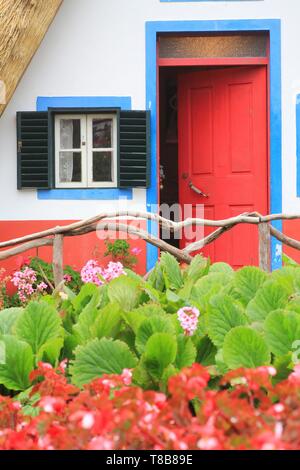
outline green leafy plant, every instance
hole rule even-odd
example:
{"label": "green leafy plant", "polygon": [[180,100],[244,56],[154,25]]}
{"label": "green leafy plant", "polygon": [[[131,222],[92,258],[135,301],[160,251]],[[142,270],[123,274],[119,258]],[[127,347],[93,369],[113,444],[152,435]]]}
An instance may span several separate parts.
{"label": "green leafy plant", "polygon": [[[176,259],[169,254],[163,254],[146,281],[131,270],[103,285],[85,284],[77,294],[66,288],[63,296],[56,294],[43,296],[41,300],[29,303],[26,307],[0,310],[0,340],[7,341],[10,361],[16,361],[19,372],[17,378],[8,376],[11,372],[3,365],[0,383],[7,390],[24,390],[28,384],[26,376],[30,368],[34,369],[41,360],[56,365],[65,358],[69,359],[68,375],[70,382],[81,387],[88,381],[107,373],[119,374],[124,369],[133,369],[133,382],[143,388],[166,391],[168,379],[183,368],[196,362],[209,367],[214,380],[218,381],[225,372],[241,367],[258,367],[272,364],[278,370],[274,381],[285,379],[297,363],[295,348],[300,340],[300,291],[299,287],[300,267],[294,264],[268,274],[255,267],[245,267],[235,272],[225,263],[212,264],[200,255],[195,256],[190,266],[182,269]],[[13,340],[18,358],[11,354]]]}
{"label": "green leafy plant", "polygon": [[62,321],[55,307],[44,301],[34,302],[29,303],[25,308],[11,308],[0,311],[0,345],[2,354],[0,368],[0,384],[10,390],[25,390],[29,385],[29,374],[35,367],[39,361],[45,361],[57,365],[64,342],[64,331],[62,327]]}
{"label": "green leafy plant", "polygon": [[116,262],[118,261],[122,263],[125,268],[132,269],[137,263],[137,257],[130,251],[130,247],[129,243],[125,240],[117,240],[112,241],[106,240],[105,242],[106,246],[106,250],[103,256],[107,256],[111,257],[112,261]]}
{"label": "green leafy plant", "polygon": [[[48,285],[48,291],[51,292],[54,286],[53,269],[52,264],[47,262],[38,257],[34,257],[30,259],[29,266],[36,272],[37,276],[37,283],[44,282]],[[64,268],[65,282],[69,289],[70,289],[74,292],[79,292],[79,291],[83,284],[81,280],[80,273],[72,268],[71,266],[67,265]]]}
{"label": "green leafy plant", "polygon": [[75,385],[80,386],[87,383],[93,379],[104,374],[109,374],[122,373],[123,369],[135,367],[137,360],[129,348],[128,345],[121,341],[103,338],[101,340],[97,339],[92,340],[83,346],[78,346],[75,352],[75,359],[70,371],[72,375],[72,380]]}

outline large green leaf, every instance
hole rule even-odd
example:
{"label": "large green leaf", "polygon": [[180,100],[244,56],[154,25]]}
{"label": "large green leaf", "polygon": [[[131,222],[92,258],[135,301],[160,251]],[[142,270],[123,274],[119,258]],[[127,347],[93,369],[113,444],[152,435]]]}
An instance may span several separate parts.
{"label": "large green leaf", "polygon": [[118,302],[123,311],[129,311],[137,307],[140,301],[141,296],[142,292],[141,287],[138,281],[127,276],[123,275],[113,280],[109,283],[108,290],[108,295],[111,302]]}
{"label": "large green leaf", "polygon": [[119,331],[118,335],[114,338],[122,341],[128,345],[130,350],[136,354],[137,354],[135,346],[135,335],[133,331],[129,328],[125,326],[126,327],[121,328],[120,333]]}
{"label": "large green leaf", "polygon": [[162,268],[167,289],[168,288],[174,290],[181,288],[183,284],[183,280],[181,271],[178,263],[174,256],[168,253],[162,253],[160,263],[161,268]]}
{"label": "large green leaf", "polygon": [[210,273],[221,273],[219,272],[233,274],[234,271],[230,265],[224,262],[217,262],[213,264],[212,264],[209,270]]}
{"label": "large green leaf", "polygon": [[300,340],[300,315],[294,312],[290,311],[279,310],[270,313],[267,317],[264,324],[265,335],[266,341],[272,353],[278,356],[283,356],[293,351],[293,343],[298,340]]}
{"label": "large green leaf", "polygon": [[247,319],[240,305],[230,297],[222,294],[218,294],[212,298],[208,307],[206,318],[208,334],[214,344],[220,349],[223,345],[224,339],[227,333],[233,328],[237,326],[246,325],[247,323]]}
{"label": "large green leaf", "polygon": [[33,368],[33,364],[34,362],[32,349],[28,343],[20,340],[14,336],[10,335],[3,335],[0,340],[0,346],[4,353],[4,361],[1,361],[0,366],[0,384],[3,384],[7,389],[14,390],[24,390],[29,387],[30,383],[29,379],[29,375]]}
{"label": "large green leaf", "polygon": [[132,330],[136,335],[139,328],[142,323],[147,317],[142,315],[134,310],[133,310],[129,312],[122,312],[122,316],[126,323]]}
{"label": "large green leaf", "polygon": [[72,381],[75,385],[80,386],[89,382],[96,378],[100,377],[104,374],[121,374],[124,368],[128,368],[130,369],[136,366],[137,360],[128,347],[124,342],[117,340],[103,338],[101,339],[94,339],[82,346],[78,346],[75,351],[75,358],[70,368],[70,372],[72,377]]}
{"label": "large green leaf", "polygon": [[90,330],[93,336],[98,338],[107,337],[115,338],[119,331],[121,326],[122,320],[121,310],[119,304],[111,302],[102,309],[99,310],[95,323],[91,326]]}
{"label": "large green leaf", "polygon": [[157,263],[150,273],[146,284],[150,286],[155,290],[161,292],[164,290],[165,286],[165,282],[163,272],[161,265]]}
{"label": "large green leaf", "polygon": [[175,361],[175,366],[179,369],[190,366],[195,362],[197,352],[191,338],[186,336],[182,334],[180,334],[177,338],[177,353]]}
{"label": "large green leaf", "polygon": [[151,375],[158,379],[162,377],[165,368],[175,361],[177,350],[177,343],[175,337],[168,333],[156,333],[151,336],[146,345],[145,354],[144,352],[143,360],[147,369]]}
{"label": "large green leaf", "polygon": [[15,331],[18,338],[27,342],[31,347],[34,354],[37,354],[41,347],[48,341],[53,338],[61,337],[63,336],[62,323],[61,319],[56,309],[47,303],[40,301],[41,302],[34,301],[29,303],[25,310],[19,317],[15,326]]}
{"label": "large green leaf", "polygon": [[257,291],[254,298],[251,300],[247,306],[246,312],[249,318],[253,321],[264,321],[267,316],[270,312],[275,310],[284,308],[288,302],[289,294],[285,287],[280,284],[282,283],[272,280],[265,282]]}
{"label": "large green leaf", "polygon": [[215,357],[215,362],[216,370],[219,375],[223,375],[227,373],[229,371],[229,367],[228,366],[224,361],[223,350],[221,349],[219,349],[216,354]]}
{"label": "large green leaf", "polygon": [[147,303],[133,310],[132,311],[144,317],[150,317],[154,315],[165,315],[166,313],[160,304],[156,303]]}
{"label": "large green leaf", "polygon": [[78,312],[81,312],[88,303],[89,303],[91,299],[98,290],[98,288],[95,284],[87,283],[89,284],[84,284],[81,288],[79,293],[78,294],[72,301],[73,308]]}
{"label": "large green leaf", "polygon": [[255,295],[257,291],[262,285],[265,281],[267,277],[267,274],[258,268],[253,266],[246,266],[236,272],[234,280],[234,286],[236,290],[239,294],[242,301],[246,306],[249,302]]}
{"label": "large green leaf", "polygon": [[296,292],[296,293],[300,293],[300,270],[298,266],[298,268],[285,266],[283,268],[273,271],[271,275],[271,279],[273,279],[280,283],[289,293],[291,295]]}
{"label": "large green leaf", "polygon": [[196,345],[197,349],[197,354],[196,361],[204,366],[209,366],[214,364],[215,362],[215,358],[217,351],[217,349],[208,336],[204,336],[198,340]]}
{"label": "large green leaf", "polygon": [[78,341],[78,343],[82,344],[93,338],[94,336],[91,329],[95,322],[100,310],[99,307],[101,300],[101,293],[99,289],[97,289],[92,296],[79,315],[77,323],[73,326],[74,333]]}
{"label": "large green leaf", "polygon": [[167,289],[165,294],[166,296],[166,300],[171,304],[177,305],[178,304],[182,303],[183,299],[176,293],[173,291],[169,289]]}
{"label": "large green leaf", "polygon": [[293,297],[288,303],[286,307],[286,310],[293,311],[299,314],[300,314],[300,296],[296,295],[298,296]]}
{"label": "large green leaf", "polygon": [[232,279],[232,273],[224,272],[212,272],[197,281],[195,285],[196,288],[201,290],[203,293],[214,285],[223,287],[229,283]]}
{"label": "large green leaf", "polygon": [[140,325],[137,331],[135,344],[137,351],[141,354],[144,352],[147,342],[151,336],[155,333],[162,332],[169,333],[175,336],[175,328],[172,320],[169,316],[165,315],[165,316],[154,315],[154,316],[148,318],[143,321]]}
{"label": "large green leaf", "polygon": [[206,310],[211,298],[222,290],[223,287],[231,281],[232,275],[227,273],[220,272],[216,272],[205,276],[198,280],[192,289],[190,299],[192,303],[196,304],[199,309],[200,309],[201,313]]}
{"label": "large green leaf", "polygon": [[249,368],[253,368],[268,364],[270,363],[270,353],[267,345],[263,338],[256,331],[249,327],[245,326],[239,326],[234,328],[226,335],[223,346],[223,357],[224,361],[230,369],[234,369],[242,367]]}
{"label": "large green leaf", "polygon": [[196,281],[203,276],[207,274],[208,274],[210,264],[208,259],[199,254],[195,255],[197,256],[194,256],[189,266],[186,271],[186,277],[191,280]]}
{"label": "large green leaf", "polygon": [[141,276],[135,272],[128,268],[123,267],[124,271],[129,278],[131,278],[137,282],[143,284],[145,282],[142,276]]}
{"label": "large green leaf", "polygon": [[162,307],[158,304],[154,303],[150,303],[139,307],[129,312],[123,312],[122,315],[125,321],[130,327],[134,332],[136,334],[141,323],[148,318],[154,316],[161,316],[161,315],[165,316],[166,314]]}
{"label": "large green leaf", "polygon": [[164,294],[160,291],[155,288],[147,281],[142,284],[142,290],[144,293],[144,295],[148,296],[149,299],[154,302],[160,302],[163,297]]}
{"label": "large green leaf", "polygon": [[141,360],[135,368],[134,367],[132,379],[133,383],[134,384],[141,387],[145,390],[153,389],[154,385],[154,381],[152,376],[150,374],[146,367],[145,363]]}
{"label": "large green leaf", "polygon": [[64,339],[60,337],[56,338],[52,338],[42,345],[37,354],[37,361],[40,361],[47,362],[55,366],[57,365],[60,355],[60,353],[63,347],[64,343]]}
{"label": "large green leaf", "polygon": [[65,331],[65,335],[63,348],[62,355],[64,358],[71,359],[74,357],[74,353],[75,349],[79,344],[78,339],[75,334],[71,334]]}
{"label": "large green leaf", "polygon": [[[179,299],[183,300],[185,304],[187,302],[188,302],[191,296],[191,292],[194,286],[195,282],[195,280],[191,278],[185,277],[185,279],[183,287],[178,290],[177,292]],[[173,292],[174,293],[173,291],[169,291],[169,292]]]}
{"label": "large green leaf", "polygon": [[11,307],[13,308],[3,309],[5,310],[0,310],[0,334],[11,334],[13,329],[14,325],[19,317],[22,313],[24,309],[20,307]]}
{"label": "large green leaf", "polygon": [[243,299],[242,298],[238,291],[236,290],[234,281],[234,277],[233,275],[231,279],[220,291],[220,293],[222,293],[226,295],[228,295],[233,299],[237,300],[239,302],[244,305]]}

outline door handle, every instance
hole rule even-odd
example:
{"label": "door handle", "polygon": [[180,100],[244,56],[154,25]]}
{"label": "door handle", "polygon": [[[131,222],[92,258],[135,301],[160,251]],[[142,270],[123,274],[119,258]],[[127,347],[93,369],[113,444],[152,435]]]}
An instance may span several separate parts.
{"label": "door handle", "polygon": [[202,190],[196,187],[192,182],[191,180],[189,183],[189,187],[195,192],[200,195],[206,198],[210,197],[208,196],[210,195],[205,194]]}

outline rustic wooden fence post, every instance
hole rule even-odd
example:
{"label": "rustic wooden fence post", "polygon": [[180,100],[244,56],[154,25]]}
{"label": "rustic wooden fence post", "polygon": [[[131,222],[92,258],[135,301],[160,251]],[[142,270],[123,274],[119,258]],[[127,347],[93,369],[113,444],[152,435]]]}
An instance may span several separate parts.
{"label": "rustic wooden fence post", "polygon": [[53,248],[53,267],[54,283],[55,287],[57,287],[62,283],[64,275],[63,268],[63,235],[59,234],[54,235]]}
{"label": "rustic wooden fence post", "polygon": [[270,272],[270,246],[271,242],[270,229],[269,223],[261,223],[258,225],[259,237],[259,267],[263,270],[267,272]]}

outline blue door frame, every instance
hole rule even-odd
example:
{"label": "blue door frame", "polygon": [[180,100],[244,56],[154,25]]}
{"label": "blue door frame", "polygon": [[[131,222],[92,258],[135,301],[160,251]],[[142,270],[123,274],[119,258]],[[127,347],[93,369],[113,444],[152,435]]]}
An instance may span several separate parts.
{"label": "blue door frame", "polygon": [[[157,169],[157,62],[157,34],[167,32],[173,33],[182,32],[186,33],[205,32],[226,32],[264,31],[269,33],[270,39],[270,82],[269,86],[270,104],[270,168],[269,172],[270,198],[270,207],[271,213],[282,213],[282,124],[281,101],[281,21],[277,19],[258,19],[256,20],[176,21],[154,21],[146,22],[146,109],[151,110],[151,183],[147,193],[147,210],[150,211],[152,207],[158,204]],[[282,266],[282,245],[272,237],[271,250],[271,269],[276,269]],[[159,250],[150,244],[147,248],[147,270],[151,269],[157,260]],[[147,230],[157,236],[158,228],[156,224],[149,222]],[[277,229],[282,230],[282,221],[277,221],[273,223]]]}

